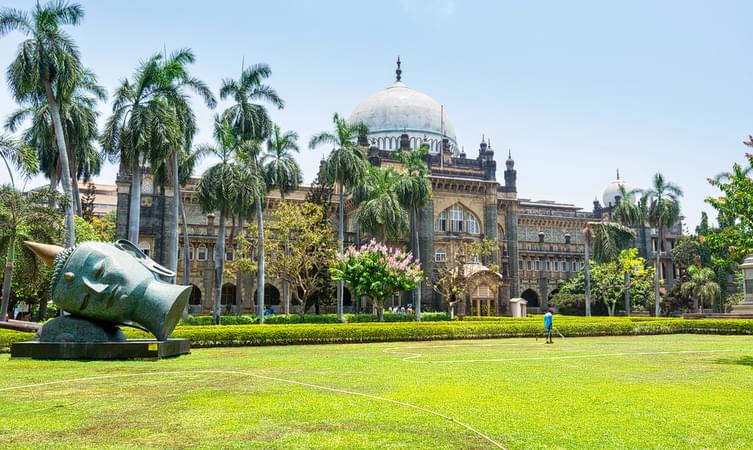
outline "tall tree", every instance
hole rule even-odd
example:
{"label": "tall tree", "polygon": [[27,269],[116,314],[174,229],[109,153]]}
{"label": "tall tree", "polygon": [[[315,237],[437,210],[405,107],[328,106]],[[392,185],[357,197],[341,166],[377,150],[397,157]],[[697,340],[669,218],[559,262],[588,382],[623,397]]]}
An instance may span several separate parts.
{"label": "tall tree", "polygon": [[265,153],[261,156],[261,163],[264,171],[264,175],[267,185],[271,189],[277,189],[280,191],[281,199],[284,200],[286,194],[296,189],[300,184],[302,180],[302,173],[299,163],[295,160],[294,153],[299,153],[298,141],[298,134],[293,131],[282,132],[278,126],[274,125],[268,140]]}
{"label": "tall tree", "polygon": [[[339,187],[338,228],[338,251],[342,254],[344,250],[344,221],[345,193],[346,189],[352,189],[362,181],[366,173],[367,161],[364,152],[358,143],[358,138],[367,132],[365,125],[361,124],[350,124],[336,113],[333,115],[334,132],[322,132],[312,137],[308,146],[313,149],[322,144],[331,144],[334,148],[325,161],[321,173],[326,181],[330,183],[337,183]],[[344,285],[342,280],[338,280],[337,295],[337,312],[339,321],[343,321],[343,295]]]}
{"label": "tall tree", "polygon": [[224,277],[226,218],[240,207],[248,207],[242,203],[261,196],[265,187],[263,180],[256,172],[247,170],[238,160],[239,155],[247,150],[242,148],[245,144],[241,141],[233,128],[228,122],[217,117],[215,127],[216,146],[203,145],[200,151],[210,153],[220,159],[218,163],[208,169],[201,177],[198,188],[199,202],[205,212],[218,211],[219,219],[217,241],[215,249],[215,266],[213,312],[215,324],[219,324],[221,303],[222,288]]}
{"label": "tall tree", "polygon": [[400,182],[401,176],[394,168],[381,168],[369,165],[364,178],[353,190],[353,199],[359,206],[356,215],[356,219],[363,230],[378,238],[385,244],[388,238],[398,238],[405,234],[408,228],[408,215],[402,206],[396,188]]}
{"label": "tall tree", "polygon": [[704,303],[712,304],[714,300],[720,297],[721,291],[719,284],[715,281],[716,275],[714,271],[707,267],[701,267],[693,265],[688,268],[689,280],[682,283],[681,289],[683,294],[693,298],[695,308],[700,313],[702,312]]}
{"label": "tall tree", "polygon": [[[258,143],[263,141],[269,136],[272,124],[267,111],[263,104],[253,103],[254,100],[267,102],[280,109],[284,108],[284,103],[275,90],[263,83],[271,74],[271,69],[265,64],[258,64],[247,68],[243,68],[239,80],[223,79],[220,91],[221,99],[232,98],[233,104],[223,112],[223,117],[233,128],[240,138],[245,144],[247,156],[246,168],[255,172],[254,176],[263,180],[263,175],[259,159],[260,147]],[[255,205],[258,235],[257,296],[257,311],[261,322],[264,322],[264,286],[265,282],[264,255],[264,233],[263,212],[265,191],[261,191],[255,199]]]}
{"label": "tall tree", "polygon": [[[418,230],[420,219],[420,210],[431,200],[432,190],[431,183],[428,177],[430,171],[424,160],[429,150],[428,146],[422,144],[418,149],[398,152],[398,157],[404,165],[405,172],[401,173],[397,187],[397,194],[401,204],[410,213],[411,239],[413,243],[413,254],[420,262],[420,247]],[[414,292],[415,314],[416,321],[421,321],[421,306],[422,302],[421,293],[422,283],[420,279]]]}
{"label": "tall tree", "polygon": [[591,316],[591,249],[593,249],[593,255],[595,260],[600,263],[612,261],[618,258],[620,251],[628,247],[634,236],[634,232],[629,228],[619,223],[607,222],[588,222],[583,231],[584,236],[585,262],[585,312],[586,316]]}
{"label": "tall tree", "polygon": [[[274,125],[271,133],[267,142],[266,152],[262,155],[261,162],[267,187],[271,190],[275,188],[279,190],[283,202],[286,194],[296,189],[302,181],[302,170],[292,154],[299,151],[297,142],[298,134],[293,131],[282,132],[278,125]],[[290,311],[290,282],[283,277],[283,312],[288,315]]]}
{"label": "tall tree", "polygon": [[663,251],[665,237],[668,229],[678,223],[680,219],[680,208],[679,199],[683,194],[680,187],[666,180],[661,173],[656,173],[652,181],[652,185],[649,189],[643,190],[643,197],[648,207],[648,217],[650,225],[657,229],[657,237],[655,257],[655,315],[658,317],[661,311],[659,285],[660,281],[660,257]]}
{"label": "tall tree", "polygon": [[[16,9],[4,8],[0,11],[0,38],[12,31],[18,31],[29,37],[21,43],[15,59],[11,63],[8,69],[8,85],[15,99],[22,103],[31,96],[46,95],[52,118],[61,167],[63,189],[66,197],[72,199],[72,187],[66,139],[58,105],[61,97],[67,86],[73,85],[83,72],[78,48],[69,35],[62,30],[63,25],[78,25],[84,17],[83,8],[77,4],[71,4],[63,0],[42,4],[37,3],[30,13]],[[66,202],[65,235],[65,246],[73,246],[75,242],[74,215],[72,202]]]}
{"label": "tall tree", "polygon": [[[81,196],[78,184],[79,180],[89,181],[93,175],[99,174],[102,158],[94,144],[98,137],[97,121],[100,113],[97,109],[98,103],[107,100],[107,92],[98,82],[97,77],[89,70],[84,70],[80,76],[61,93],[58,106],[66,140],[72,185],[74,211],[77,215],[82,215]],[[9,116],[5,125],[9,131],[16,132],[28,119],[30,123],[23,134],[23,138],[37,153],[41,171],[50,181],[51,188],[55,189],[61,174],[61,166],[57,149],[53,121],[46,95],[30,95],[22,103],[21,107]]]}
{"label": "tall tree", "polygon": [[181,196],[180,165],[181,154],[189,150],[192,146],[194,136],[197,130],[195,117],[187,93],[192,92],[198,95],[208,107],[212,108],[216,107],[216,99],[206,84],[202,81],[190,75],[187,66],[195,62],[194,53],[189,49],[180,49],[168,55],[164,54],[159,67],[160,74],[157,86],[160,96],[164,98],[175,117],[175,122],[180,139],[177,145],[170,146],[167,153],[160,151],[152,151],[149,157],[152,168],[164,164],[167,168],[167,182],[172,185],[173,201],[171,205],[171,222],[166,228],[165,238],[168,244],[166,248],[165,261],[168,268],[177,272],[178,240],[178,229]]}

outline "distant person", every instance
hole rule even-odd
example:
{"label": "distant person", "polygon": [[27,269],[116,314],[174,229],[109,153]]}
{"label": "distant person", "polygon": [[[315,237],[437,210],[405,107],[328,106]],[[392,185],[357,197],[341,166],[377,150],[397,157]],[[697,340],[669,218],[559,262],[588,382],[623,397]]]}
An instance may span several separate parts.
{"label": "distant person", "polygon": [[402,306],[401,305],[399,313],[401,314],[405,314],[405,308],[406,307]]}
{"label": "distant person", "polygon": [[554,308],[549,308],[544,317],[544,324],[546,335],[546,344],[553,344],[552,337],[553,320],[553,316]]}

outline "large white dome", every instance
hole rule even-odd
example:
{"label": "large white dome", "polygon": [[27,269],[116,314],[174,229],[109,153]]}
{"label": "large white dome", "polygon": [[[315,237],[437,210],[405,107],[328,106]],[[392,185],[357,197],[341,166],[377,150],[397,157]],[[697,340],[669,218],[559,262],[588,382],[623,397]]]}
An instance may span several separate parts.
{"label": "large white dome", "polygon": [[432,151],[438,151],[442,137],[448,137],[453,151],[457,146],[456,136],[454,127],[442,105],[431,97],[423,93],[410,88],[400,81],[397,81],[385,89],[372,95],[359,104],[352,113],[349,119],[351,123],[363,122],[368,128],[370,141],[381,148],[388,149],[397,148],[397,140],[401,134],[406,133],[411,137],[413,143],[425,139],[429,142]]}
{"label": "large white dome", "polygon": [[[624,180],[620,180],[618,171],[617,179],[611,182],[605,189],[603,193],[603,205],[608,206],[610,205],[615,206],[617,202],[617,197],[621,197],[620,190],[620,186],[624,186],[625,191],[630,194],[631,188]],[[630,198],[630,202],[634,199]]]}

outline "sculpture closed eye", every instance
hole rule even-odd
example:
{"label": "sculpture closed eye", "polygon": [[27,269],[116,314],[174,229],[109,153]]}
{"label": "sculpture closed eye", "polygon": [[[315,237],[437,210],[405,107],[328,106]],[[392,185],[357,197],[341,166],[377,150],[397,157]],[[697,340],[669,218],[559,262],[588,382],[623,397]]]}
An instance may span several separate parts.
{"label": "sculpture closed eye", "polygon": [[[174,275],[174,273],[157,264],[141,252],[130,241],[120,240],[115,245],[98,242],[85,242],[67,250],[61,247],[29,242],[24,243],[43,260],[54,268],[51,286],[52,300],[61,308],[72,315],[91,320],[92,327],[98,327],[97,322],[106,322],[114,324],[137,324],[152,333],[159,340],[165,340],[176,326],[188,301],[192,287],[174,285],[160,280],[158,275]],[[76,326],[79,330],[84,322],[78,321]]]}

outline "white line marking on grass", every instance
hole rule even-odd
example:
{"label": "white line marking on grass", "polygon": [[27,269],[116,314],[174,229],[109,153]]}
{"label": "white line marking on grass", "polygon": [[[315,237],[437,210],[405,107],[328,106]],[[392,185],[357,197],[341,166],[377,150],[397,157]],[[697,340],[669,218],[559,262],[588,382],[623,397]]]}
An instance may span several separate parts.
{"label": "white line marking on grass", "polygon": [[502,445],[483,433],[463,422],[434,410],[425,407],[374,395],[292,380],[256,374],[242,371],[226,370],[193,370],[191,371],[165,371],[107,375],[61,380],[0,388],[0,392],[62,384],[118,378],[163,375],[190,375],[199,373],[216,374],[229,374],[255,377],[261,379],[285,383],[342,394],[357,396],[389,403],[413,409],[445,419],[462,427],[492,444],[498,448],[505,449]]}
{"label": "white line marking on grass", "polygon": [[[598,358],[621,356],[646,355],[662,355],[685,354],[710,353],[743,352],[749,350],[735,349],[699,350],[666,351],[644,352],[627,352],[574,355],[549,356],[533,357],[496,358],[482,359],[447,360],[425,361],[417,361],[416,359],[426,356],[425,354],[399,351],[404,348],[441,348],[446,346],[429,346],[417,347],[392,347],[384,349],[383,352],[392,355],[405,356],[400,360],[418,364],[443,364],[466,363],[493,362],[530,361],[545,360],[558,360],[575,359]],[[465,345],[468,347],[475,347],[472,345]]]}

